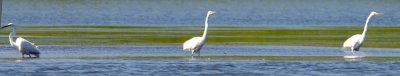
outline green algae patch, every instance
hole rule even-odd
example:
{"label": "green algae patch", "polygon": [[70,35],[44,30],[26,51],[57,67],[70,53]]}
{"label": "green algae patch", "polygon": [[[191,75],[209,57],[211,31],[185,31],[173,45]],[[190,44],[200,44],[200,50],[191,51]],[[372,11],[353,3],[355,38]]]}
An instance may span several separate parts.
{"label": "green algae patch", "polygon": [[[100,26],[17,26],[17,35],[37,44],[38,45],[137,45],[179,45],[193,37],[201,36],[203,32],[203,26],[111,26],[104,25]],[[343,42],[348,38],[355,34],[359,34],[363,31],[363,26],[313,26],[295,27],[261,26],[210,26],[206,43],[208,45],[230,45],[234,46],[249,45],[294,46],[312,46],[335,47],[341,47]],[[363,46],[364,47],[387,48],[400,48],[400,27],[396,26],[370,26],[368,30],[368,35]],[[7,45],[8,35],[11,29],[7,28],[8,29],[2,29],[0,33],[1,40],[0,44]]]}

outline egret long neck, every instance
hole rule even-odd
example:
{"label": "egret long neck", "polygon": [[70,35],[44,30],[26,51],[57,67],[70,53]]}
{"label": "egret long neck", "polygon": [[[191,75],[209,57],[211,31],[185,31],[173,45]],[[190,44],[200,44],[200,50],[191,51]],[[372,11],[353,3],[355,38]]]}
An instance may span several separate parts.
{"label": "egret long neck", "polygon": [[373,15],[373,13],[371,13],[366,20],[364,28],[362,35],[364,37],[364,39],[367,34],[368,24],[370,19]]}
{"label": "egret long neck", "polygon": [[16,27],[14,26],[12,26],[12,31],[9,36],[10,45],[15,47],[15,41],[13,40],[13,36],[17,35],[16,34]]}
{"label": "egret long neck", "polygon": [[202,38],[203,36],[204,40],[207,36],[208,26],[208,18],[210,14],[207,14],[205,21],[205,26],[203,34]]}

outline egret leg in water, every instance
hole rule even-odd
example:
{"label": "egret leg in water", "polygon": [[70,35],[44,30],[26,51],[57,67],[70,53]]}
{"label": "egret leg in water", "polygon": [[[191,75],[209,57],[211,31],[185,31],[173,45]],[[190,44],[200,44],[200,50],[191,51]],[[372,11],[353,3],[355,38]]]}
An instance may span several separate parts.
{"label": "egret leg in water", "polygon": [[183,50],[186,51],[191,51],[192,53],[192,57],[193,55],[194,54],[196,54],[194,53],[198,54],[199,57],[200,55],[200,51],[203,46],[205,43],[207,37],[208,21],[209,16],[215,13],[214,11],[208,11],[205,21],[205,26],[204,31],[202,37],[194,37],[184,42],[183,46]]}
{"label": "egret leg in water", "polygon": [[7,28],[5,27],[10,27],[10,26],[12,27],[12,31],[9,36],[9,41],[11,46],[16,48],[20,53],[21,51],[22,57],[23,59],[24,57],[24,55],[28,55],[29,57],[30,58],[31,58],[31,54],[33,54],[37,58],[41,57],[39,56],[40,54],[38,47],[39,46],[37,46],[33,43],[21,37],[18,37],[15,41],[13,38],[16,34],[16,26],[12,23],[10,23],[6,26],[2,26],[0,29]]}
{"label": "egret leg in water", "polygon": [[370,17],[382,15],[382,13],[378,13],[374,11],[373,10],[367,18],[364,26],[364,30],[363,30],[362,34],[357,34],[352,36],[346,40],[343,44],[343,48],[351,48],[350,51],[352,52],[353,56],[345,56],[345,58],[355,58],[364,57],[362,56],[355,56],[358,54],[354,51],[359,51],[360,47],[362,46],[367,34],[367,31],[369,20],[372,18]]}

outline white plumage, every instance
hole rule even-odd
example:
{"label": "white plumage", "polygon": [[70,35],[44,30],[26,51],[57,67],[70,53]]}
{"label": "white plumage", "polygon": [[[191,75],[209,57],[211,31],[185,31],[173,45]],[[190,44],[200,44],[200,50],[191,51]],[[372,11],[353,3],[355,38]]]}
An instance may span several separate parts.
{"label": "white plumage", "polygon": [[191,38],[190,40],[188,40],[185,42],[184,43],[183,48],[184,46],[183,50],[186,51],[190,51],[194,53],[199,53],[199,51],[203,45],[205,40],[204,39],[203,37],[195,37]]}
{"label": "white plumage", "polygon": [[363,40],[361,39],[363,39],[361,34],[357,34],[355,35],[354,35],[349,38],[344,42],[343,47],[344,48],[349,48],[355,51],[358,51],[363,42],[362,43]]}
{"label": "white plumage", "polygon": [[14,25],[11,23],[10,23],[6,26],[0,28],[4,28],[7,27],[12,26],[12,31],[9,36],[10,45],[13,47],[14,47],[19,51],[21,52],[22,56],[23,59],[24,57],[24,55],[29,55],[30,58],[32,53],[33,56],[34,54],[35,56],[36,57],[40,57],[40,53],[38,47],[39,46],[35,46],[34,43],[31,42],[23,38],[19,37],[14,41],[13,38],[14,35],[15,37],[16,33],[16,29],[15,25]]}
{"label": "white plumage", "polygon": [[343,48],[347,48],[351,49],[352,52],[357,51],[359,51],[359,48],[362,46],[367,34],[368,23],[371,17],[373,16],[377,16],[382,15],[382,13],[378,13],[373,11],[373,13],[372,11],[366,20],[363,32],[362,34],[357,34],[352,36],[346,40],[343,44]]}
{"label": "white plumage", "polygon": [[200,51],[204,44],[207,37],[208,25],[208,19],[209,15],[216,13],[212,11],[208,11],[205,21],[205,25],[204,32],[202,37],[194,37],[184,42],[183,46],[183,50],[185,51],[189,51],[192,52],[192,57],[194,54],[198,54],[199,57],[200,55]]}
{"label": "white plumage", "polygon": [[38,47],[33,44],[35,43],[32,43],[20,37],[16,39],[16,42],[15,42],[18,47],[18,48],[21,52],[25,52],[25,54],[30,55],[28,54],[32,54],[36,56],[37,57],[39,57],[40,52],[39,51]]}

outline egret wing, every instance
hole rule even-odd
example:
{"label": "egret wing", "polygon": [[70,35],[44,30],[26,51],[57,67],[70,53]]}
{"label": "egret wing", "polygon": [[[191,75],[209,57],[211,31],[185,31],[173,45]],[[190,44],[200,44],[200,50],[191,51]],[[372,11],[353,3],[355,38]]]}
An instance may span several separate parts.
{"label": "egret wing", "polygon": [[357,43],[358,45],[359,40],[363,37],[361,36],[363,35],[358,34],[354,35],[346,40],[343,45],[343,47],[354,47]]}
{"label": "egret wing", "polygon": [[192,49],[197,48],[195,47],[201,45],[201,43],[200,43],[202,38],[200,37],[194,37],[190,39],[185,42],[184,41],[183,48],[185,51],[190,51],[190,49]]}
{"label": "egret wing", "polygon": [[18,38],[17,41],[20,41],[20,45],[21,49],[23,49],[27,51],[29,51],[29,53],[34,54],[40,54],[39,50],[38,49],[35,45],[32,45],[34,44],[22,38]]}

